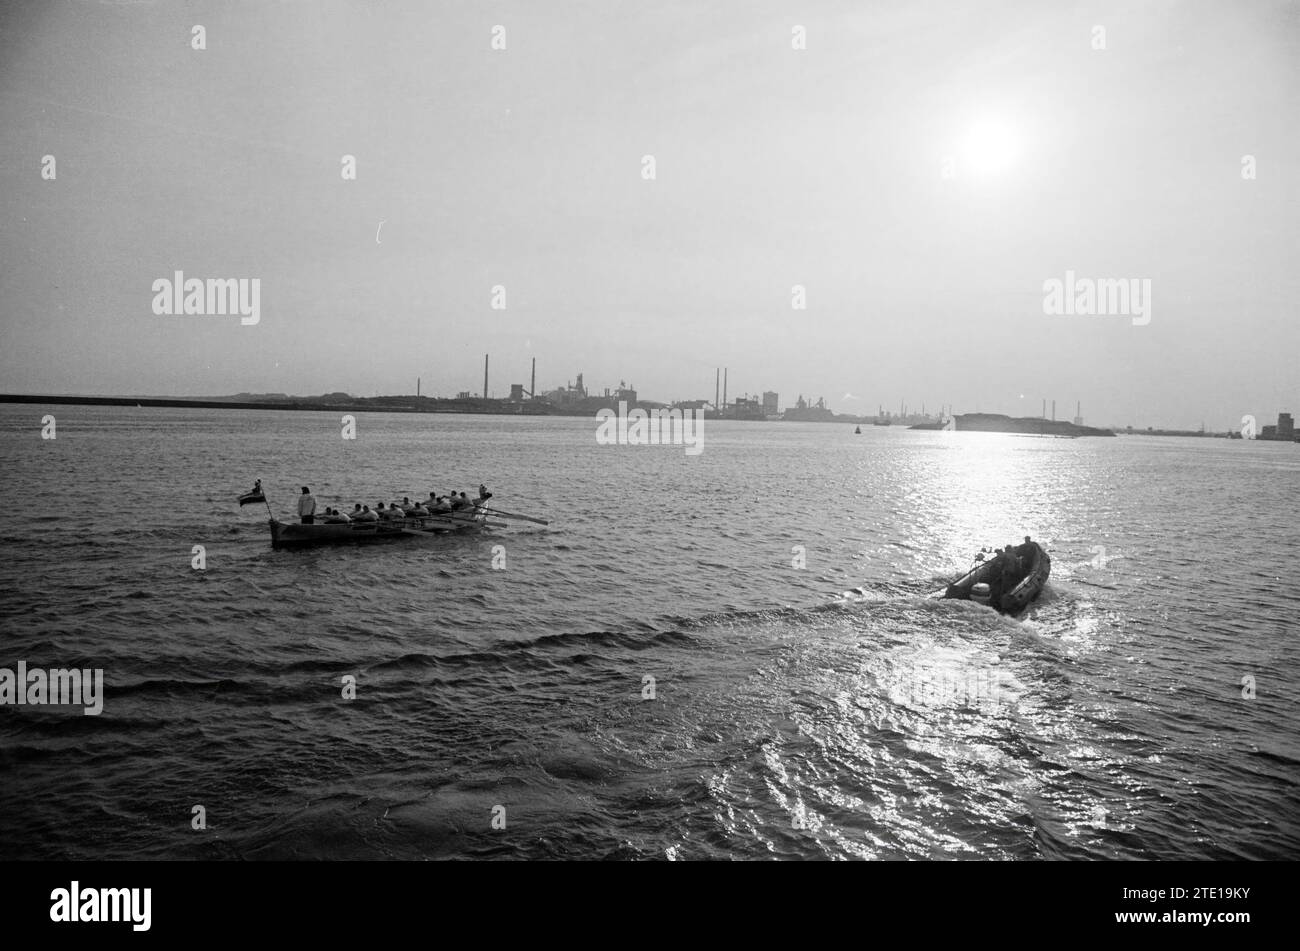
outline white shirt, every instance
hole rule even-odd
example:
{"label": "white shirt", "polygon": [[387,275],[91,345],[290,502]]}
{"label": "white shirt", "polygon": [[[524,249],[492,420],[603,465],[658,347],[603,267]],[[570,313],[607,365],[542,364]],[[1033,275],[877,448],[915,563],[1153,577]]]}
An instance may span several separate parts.
{"label": "white shirt", "polygon": [[316,505],[315,499],[309,494],[304,494],[299,497],[298,504],[298,515],[305,516],[313,515],[315,511]]}

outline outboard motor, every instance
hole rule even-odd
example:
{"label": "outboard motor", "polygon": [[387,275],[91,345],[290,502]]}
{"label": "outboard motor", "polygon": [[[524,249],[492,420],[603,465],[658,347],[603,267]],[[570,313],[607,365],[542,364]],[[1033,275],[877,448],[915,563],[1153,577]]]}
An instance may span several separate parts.
{"label": "outboard motor", "polygon": [[971,600],[983,605],[989,605],[991,598],[990,584],[981,582],[972,586],[971,591]]}

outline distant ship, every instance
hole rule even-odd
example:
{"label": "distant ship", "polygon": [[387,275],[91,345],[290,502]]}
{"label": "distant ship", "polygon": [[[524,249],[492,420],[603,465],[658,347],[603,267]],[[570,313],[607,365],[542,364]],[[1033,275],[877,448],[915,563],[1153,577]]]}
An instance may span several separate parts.
{"label": "distant ship", "polygon": [[883,413],[883,409],[878,407],[878,417],[874,420],[873,425],[878,426],[887,426],[891,425],[890,419]]}

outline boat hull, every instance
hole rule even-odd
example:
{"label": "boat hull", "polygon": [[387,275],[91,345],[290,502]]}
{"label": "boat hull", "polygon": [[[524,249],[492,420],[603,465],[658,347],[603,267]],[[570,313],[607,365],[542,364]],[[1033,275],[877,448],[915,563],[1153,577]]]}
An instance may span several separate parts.
{"label": "boat hull", "polygon": [[[1030,563],[1023,573],[1012,580],[997,597],[997,603],[989,602],[989,606],[1002,613],[1014,615],[1024,611],[1041,593],[1050,575],[1051,560],[1046,551],[1036,543],[1030,543],[1032,548],[1029,554]],[[943,597],[949,599],[971,600],[974,586],[982,583],[987,584],[993,581],[995,574],[994,561],[990,560],[981,564],[947,587]]]}
{"label": "boat hull", "polygon": [[486,525],[486,513],[476,511],[436,516],[419,516],[373,522],[327,523],[301,524],[271,519],[269,523],[272,547],[277,550],[332,545],[373,544],[454,533],[476,532]]}

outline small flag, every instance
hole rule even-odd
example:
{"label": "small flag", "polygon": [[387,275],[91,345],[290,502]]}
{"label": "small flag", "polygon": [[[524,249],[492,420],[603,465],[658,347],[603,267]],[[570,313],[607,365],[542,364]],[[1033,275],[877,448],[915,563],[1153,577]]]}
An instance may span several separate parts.
{"label": "small flag", "polygon": [[241,507],[247,504],[254,503],[265,502],[265,497],[262,491],[260,480],[257,480],[253,490],[240,496],[238,502]]}

